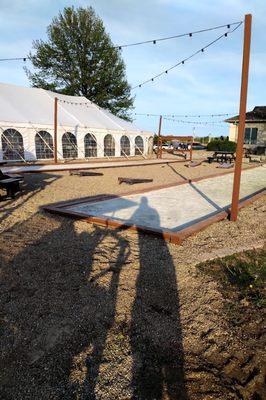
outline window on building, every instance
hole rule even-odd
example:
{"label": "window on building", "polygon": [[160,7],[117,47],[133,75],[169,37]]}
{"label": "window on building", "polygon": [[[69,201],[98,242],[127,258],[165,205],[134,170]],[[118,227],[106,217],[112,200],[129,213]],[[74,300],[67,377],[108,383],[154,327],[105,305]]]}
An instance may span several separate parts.
{"label": "window on building", "polygon": [[22,136],[17,130],[13,129],[8,129],[3,132],[1,136],[3,155],[3,159],[6,160],[19,160],[24,159],[24,153],[23,138]]}
{"label": "window on building", "polygon": [[97,143],[96,138],[91,134],[89,133],[85,135],[84,139],[85,157],[97,157]]}
{"label": "window on building", "polygon": [[53,139],[50,133],[49,133],[45,131],[41,131],[35,134],[35,142],[36,158],[39,159],[50,159],[54,157],[53,146]]}
{"label": "window on building", "polygon": [[67,132],[63,134],[62,138],[62,142],[63,158],[76,158],[78,157],[77,140],[75,135],[69,132]]}
{"label": "window on building", "polygon": [[244,143],[247,144],[256,144],[257,142],[257,138],[258,128],[245,128],[245,132]]}
{"label": "window on building", "polygon": [[135,155],[141,155],[143,153],[144,147],[143,138],[141,136],[137,136],[135,139]]}
{"label": "window on building", "polygon": [[125,155],[129,156],[130,154],[130,142],[129,138],[125,135],[123,135],[120,140],[121,153],[120,151],[121,156],[125,156]]}
{"label": "window on building", "polygon": [[104,138],[104,156],[115,156],[115,142],[113,136],[111,134],[107,134]]}

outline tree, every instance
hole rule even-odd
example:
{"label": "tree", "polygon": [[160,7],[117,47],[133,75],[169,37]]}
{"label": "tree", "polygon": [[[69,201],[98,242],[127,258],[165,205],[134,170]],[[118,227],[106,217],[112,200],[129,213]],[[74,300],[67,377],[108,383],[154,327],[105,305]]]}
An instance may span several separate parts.
{"label": "tree", "polygon": [[116,115],[130,121],[129,114],[133,107],[134,98],[131,97],[130,88],[126,78],[125,67],[119,49],[114,47],[110,38],[106,32],[102,21],[95,13],[92,7],[82,8],[67,7],[53,19],[47,29],[48,41],[39,40],[33,41],[34,54],[30,52],[29,57],[36,71],[25,70],[32,86],[54,91],[69,95],[83,95],[100,106],[109,110]]}

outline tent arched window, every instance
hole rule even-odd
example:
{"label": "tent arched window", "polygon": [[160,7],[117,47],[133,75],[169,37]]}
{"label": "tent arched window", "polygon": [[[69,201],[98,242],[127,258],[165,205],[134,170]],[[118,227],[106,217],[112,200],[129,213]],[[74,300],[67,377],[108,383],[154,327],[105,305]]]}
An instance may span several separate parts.
{"label": "tent arched window", "polygon": [[77,158],[78,156],[77,141],[76,137],[73,133],[67,132],[63,134],[62,138],[62,142],[63,158],[67,159],[68,158]]}
{"label": "tent arched window", "polygon": [[35,142],[36,158],[39,159],[50,159],[54,157],[53,144],[53,140],[52,136],[49,132],[45,131],[39,131],[35,136]]}
{"label": "tent arched window", "polygon": [[113,136],[111,134],[107,134],[104,138],[104,156],[115,156],[115,142]]}
{"label": "tent arched window", "polygon": [[24,153],[23,138],[22,136],[17,130],[13,129],[6,129],[2,134],[1,139],[2,143],[3,159],[6,160],[19,160],[24,159]]}
{"label": "tent arched window", "polygon": [[143,153],[144,149],[144,145],[143,138],[141,136],[137,136],[135,139],[135,155],[141,155]]}
{"label": "tent arched window", "polygon": [[85,157],[97,157],[97,143],[96,139],[93,134],[87,133],[84,138],[84,145],[85,153]]}
{"label": "tent arched window", "polygon": [[129,138],[125,135],[123,135],[120,140],[120,150],[121,148],[120,155],[122,156],[126,156],[124,155],[130,156],[130,142]]}

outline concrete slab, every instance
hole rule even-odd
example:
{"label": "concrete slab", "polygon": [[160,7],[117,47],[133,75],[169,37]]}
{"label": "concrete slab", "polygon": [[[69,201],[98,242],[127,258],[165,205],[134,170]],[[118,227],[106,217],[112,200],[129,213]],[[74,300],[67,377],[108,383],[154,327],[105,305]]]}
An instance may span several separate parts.
{"label": "concrete slab", "polygon": [[26,173],[60,171],[65,171],[83,169],[81,170],[90,169],[109,168],[134,166],[147,165],[159,164],[172,163],[180,162],[180,160],[167,159],[143,160],[145,159],[135,161],[131,160],[125,161],[120,161],[98,162],[77,163],[69,164],[58,164],[36,165],[8,166],[2,167],[1,170],[5,173]]}
{"label": "concrete slab", "polygon": [[[86,217],[94,217],[105,220],[111,220],[128,225],[132,225],[145,227],[151,230],[161,230],[171,232],[178,232],[195,224],[205,220],[226,209],[230,206],[232,193],[233,179],[233,174],[227,174],[225,175],[204,179],[198,182],[187,183],[183,185],[173,186],[141,193],[133,194],[108,200],[78,203],[63,206],[64,212],[69,213],[73,213]],[[266,185],[266,166],[243,171],[241,183],[240,199],[244,199],[249,196],[264,189]]]}

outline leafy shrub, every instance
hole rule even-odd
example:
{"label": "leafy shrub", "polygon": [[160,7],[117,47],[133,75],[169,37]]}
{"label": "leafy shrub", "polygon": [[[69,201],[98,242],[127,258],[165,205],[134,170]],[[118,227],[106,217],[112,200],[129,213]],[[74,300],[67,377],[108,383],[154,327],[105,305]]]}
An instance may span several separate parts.
{"label": "leafy shrub", "polygon": [[236,150],[236,143],[228,140],[216,139],[208,143],[207,148],[208,151],[228,151],[235,152]]}

